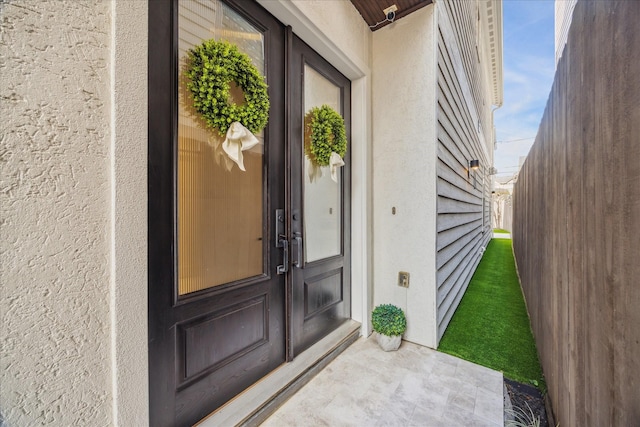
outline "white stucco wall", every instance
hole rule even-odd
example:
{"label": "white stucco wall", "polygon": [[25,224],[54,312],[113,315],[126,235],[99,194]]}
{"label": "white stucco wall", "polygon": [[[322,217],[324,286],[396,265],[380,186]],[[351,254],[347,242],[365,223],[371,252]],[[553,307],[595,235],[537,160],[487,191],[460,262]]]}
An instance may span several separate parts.
{"label": "white stucco wall", "polygon": [[[374,304],[391,303],[404,309],[407,315],[408,327],[404,339],[431,347],[436,347],[435,280],[436,199],[436,42],[434,5],[430,5],[374,33],[372,47],[373,155],[374,272]],[[398,271],[410,272],[410,285],[408,289],[397,286]],[[396,215],[392,214],[392,207],[396,207]]]}
{"label": "white stucco wall", "polygon": [[343,53],[365,64],[369,64],[371,32],[367,24],[351,2],[342,0],[291,0],[298,8],[306,16],[331,40],[338,46]]}
{"label": "white stucco wall", "polygon": [[1,67],[2,158],[1,207],[2,211],[0,279],[2,285],[1,312],[0,407],[6,425],[143,425],[148,422],[146,235],[146,132],[147,1],[20,1],[0,4],[2,24]]}
{"label": "white stucco wall", "polygon": [[108,237],[110,233],[110,46],[111,2],[12,1],[0,6],[2,21],[1,68],[2,202],[1,272],[2,292],[0,308],[2,314],[0,377],[0,406],[7,425],[16,426],[42,424],[61,425],[108,425],[112,423],[111,354],[110,335],[110,248]]}
{"label": "white stucco wall", "polygon": [[110,0],[112,15],[111,38],[111,96],[110,185],[111,189],[110,210],[110,232],[111,320],[112,388],[114,397],[113,414],[113,424],[120,426],[145,426],[149,419],[148,367],[147,288],[147,205],[147,143],[148,122],[147,118],[148,16],[148,0]]}
{"label": "white stucco wall", "polygon": [[369,75],[372,37],[370,29],[357,10],[348,0],[257,0],[258,3],[271,13],[283,23],[291,26],[294,33],[314,49],[343,74],[354,82]]}

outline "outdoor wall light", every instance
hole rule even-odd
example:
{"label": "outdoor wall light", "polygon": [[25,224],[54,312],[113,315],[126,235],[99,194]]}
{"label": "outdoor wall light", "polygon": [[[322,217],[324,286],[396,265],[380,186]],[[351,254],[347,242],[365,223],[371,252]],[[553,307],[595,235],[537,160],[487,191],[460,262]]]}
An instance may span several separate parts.
{"label": "outdoor wall light", "polygon": [[480,165],[479,160],[475,159],[476,160],[470,160],[468,163],[468,167],[467,171],[468,179],[470,176],[470,170],[474,169],[479,169]]}

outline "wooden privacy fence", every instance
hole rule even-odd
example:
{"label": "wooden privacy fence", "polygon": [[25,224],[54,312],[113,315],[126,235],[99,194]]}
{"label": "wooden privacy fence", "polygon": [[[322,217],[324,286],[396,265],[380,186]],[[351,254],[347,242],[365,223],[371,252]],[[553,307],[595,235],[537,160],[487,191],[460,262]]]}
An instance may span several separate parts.
{"label": "wooden privacy fence", "polygon": [[535,143],[520,173],[514,192],[514,252],[556,420],[562,426],[640,426],[640,1],[598,2],[580,0],[575,9],[567,45],[557,69],[554,83]]}

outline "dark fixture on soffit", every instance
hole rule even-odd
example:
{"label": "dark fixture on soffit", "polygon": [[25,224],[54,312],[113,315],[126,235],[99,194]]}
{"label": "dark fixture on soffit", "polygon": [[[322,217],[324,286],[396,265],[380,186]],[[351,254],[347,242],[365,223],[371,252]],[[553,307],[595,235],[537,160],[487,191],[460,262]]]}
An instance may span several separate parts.
{"label": "dark fixture on soffit", "polygon": [[[432,3],[432,0],[350,0],[359,12],[365,21],[370,27],[372,32],[385,26],[414,12],[419,9]],[[393,14],[392,19],[390,19],[388,14],[382,12],[394,5],[398,8]]]}

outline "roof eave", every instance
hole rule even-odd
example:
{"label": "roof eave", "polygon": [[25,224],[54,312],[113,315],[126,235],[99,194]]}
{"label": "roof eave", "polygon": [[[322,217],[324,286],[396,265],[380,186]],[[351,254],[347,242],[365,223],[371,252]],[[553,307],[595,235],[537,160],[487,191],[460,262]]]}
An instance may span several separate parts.
{"label": "roof eave", "polygon": [[491,88],[491,101],[494,106],[502,106],[503,100],[503,27],[502,0],[483,0],[480,4],[480,15],[483,21],[483,29],[482,33],[485,53],[487,62]]}

